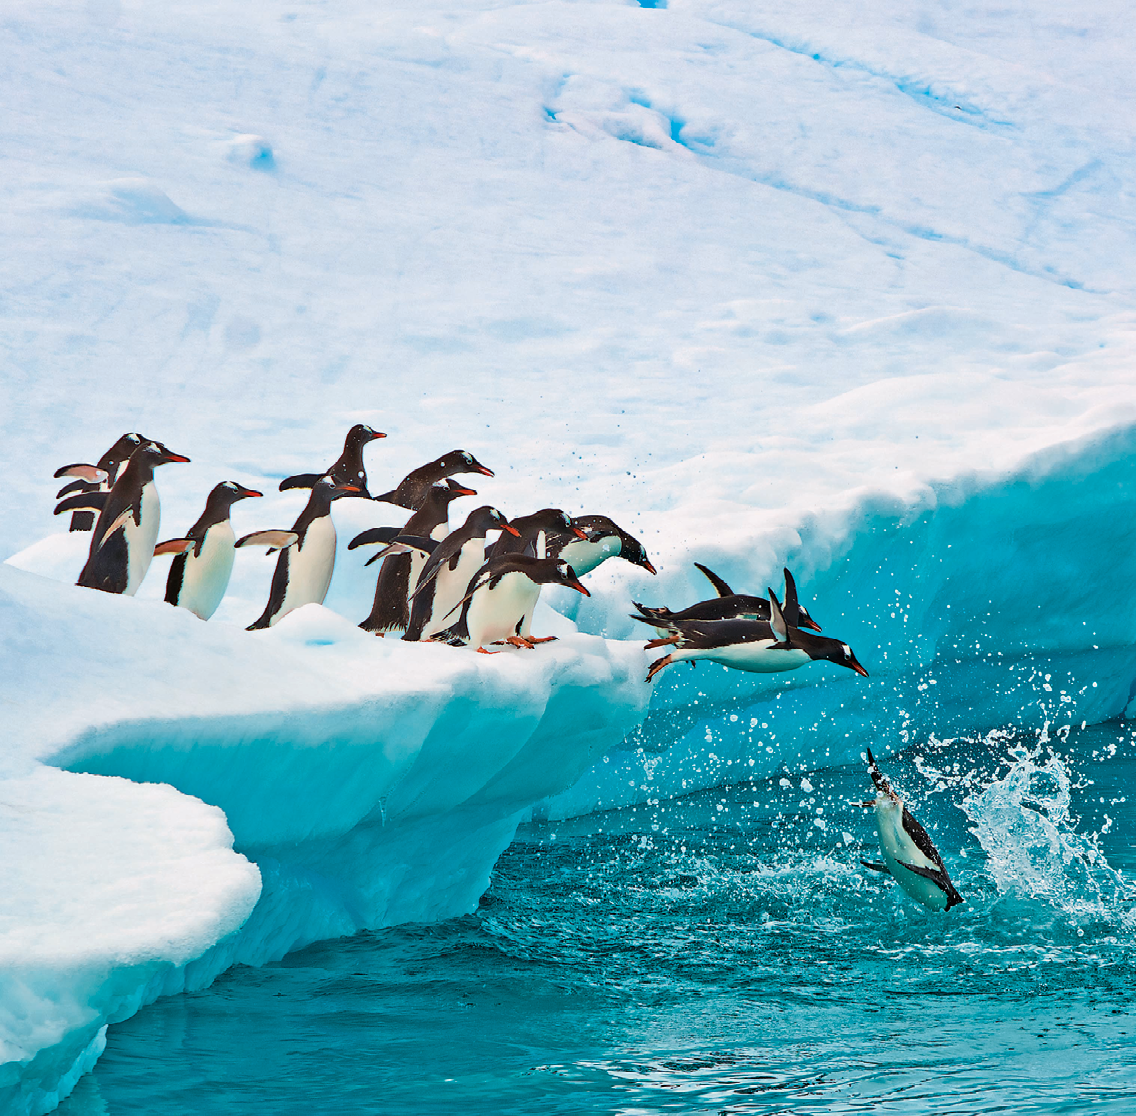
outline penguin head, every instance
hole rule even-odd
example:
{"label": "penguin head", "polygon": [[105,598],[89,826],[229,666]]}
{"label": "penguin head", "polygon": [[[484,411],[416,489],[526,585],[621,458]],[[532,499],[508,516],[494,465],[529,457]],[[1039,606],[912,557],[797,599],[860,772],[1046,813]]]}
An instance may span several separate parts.
{"label": "penguin head", "polygon": [[620,556],[629,562],[642,568],[654,576],[658,572],[649,559],[641,542],[622,530],[617,528],[621,543]]}
{"label": "penguin head", "polygon": [[169,449],[166,445],[155,440],[149,440],[142,443],[131,457],[141,455],[154,467],[168,463],[188,463],[190,459]]}
{"label": "penguin head", "polygon": [[355,424],[349,431],[345,440],[345,448],[352,447],[359,447],[377,439],[385,438],[387,434],[375,430],[367,424]]}
{"label": "penguin head", "polygon": [[467,517],[466,524],[480,534],[493,530],[501,530],[518,538],[520,532],[512,526],[502,512],[495,508],[487,505],[476,509]]}
{"label": "penguin head", "polygon": [[555,573],[554,582],[576,590],[585,596],[590,596],[589,592],[580,582],[571,566],[562,559],[555,559]]}
{"label": "penguin head", "polygon": [[878,767],[870,748],[866,748],[866,753],[869,770],[874,785],[878,793],[875,802],[863,804],[868,805],[902,807],[902,801]]}
{"label": "penguin head", "polygon": [[821,626],[810,616],[804,605],[798,604],[798,627],[802,629],[818,632],[822,630]]}
{"label": "penguin head", "polygon": [[234,481],[226,481],[218,484],[214,487],[209,496],[209,500],[228,505],[245,498],[262,497],[264,493],[244,486]]}
{"label": "penguin head", "polygon": [[329,476],[323,476],[313,485],[309,502],[329,508],[331,502],[343,496],[357,494],[360,490],[358,485],[339,484]]}

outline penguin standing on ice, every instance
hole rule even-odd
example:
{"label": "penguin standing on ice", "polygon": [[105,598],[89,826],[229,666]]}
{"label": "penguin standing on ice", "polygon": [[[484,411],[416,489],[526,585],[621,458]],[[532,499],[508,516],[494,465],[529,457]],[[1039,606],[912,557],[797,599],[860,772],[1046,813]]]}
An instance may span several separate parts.
{"label": "penguin standing on ice", "polygon": [[[849,668],[865,678],[869,674],[856,658],[849,645],[839,640],[813,634],[788,625],[775,595],[769,589],[770,623],[752,620],[689,621],[671,622],[671,635],[647,642],[647,650],[672,645],[674,650],[651,664],[646,678],[650,682],[660,670],[675,662],[705,659],[739,670],[755,673],[771,673],[794,670],[812,661],[827,661]],[[635,618],[654,625],[655,618],[639,616]]]}
{"label": "penguin standing on ice", "polygon": [[[427,554],[416,548],[407,553],[391,553],[385,557],[379,572],[371,613],[358,625],[365,630],[380,635],[390,631],[404,631],[410,623],[409,595],[427,560]],[[476,491],[462,486],[451,479],[447,479],[445,485],[437,485],[429,490],[422,505],[407,522],[399,533],[404,536],[419,537],[438,543],[449,534],[448,511],[450,503],[461,496],[476,495]],[[363,532],[351,541],[349,549],[372,542],[389,542],[385,535],[389,529],[379,528]]]}
{"label": "penguin standing on ice", "polygon": [[258,544],[281,549],[299,540],[294,532],[272,531],[257,532],[236,540],[230,519],[231,505],[242,499],[263,496],[261,492],[247,488],[234,481],[226,481],[215,486],[208,496],[204,512],[184,537],[163,542],[155,548],[154,555],[175,554],[167,580],[165,599],[168,603],[185,608],[207,621],[221,602],[228,585],[234,562],[235,547]]}
{"label": "penguin standing on ice", "polygon": [[574,537],[566,537],[555,555],[568,561],[579,578],[591,572],[609,557],[620,557],[654,575],[657,571],[648,558],[642,543],[605,516],[597,515],[572,517],[572,526],[583,532],[586,537],[582,540]]}
{"label": "penguin standing on ice", "polygon": [[477,473],[493,478],[494,473],[475,459],[473,455],[463,450],[454,450],[411,472],[394,489],[373,498],[377,501],[391,503],[412,511],[420,508],[431,488],[452,476],[465,473]]}
{"label": "penguin standing on ice", "polygon": [[190,461],[187,457],[175,453],[159,442],[146,441],[135,450],[108,493],[93,492],[67,498],[57,507],[56,512],[81,507],[100,509],[93,532],[88,558],[77,581],[78,585],[116,594],[133,596],[140,586],[152,559],[160,522],[160,503],[154,480],[154,469],[166,463]]}
{"label": "penguin standing on ice", "polygon": [[906,894],[929,909],[945,911],[965,901],[953,885],[940,855],[925,830],[914,818],[880,771],[870,749],[866,749],[869,771],[877,792],[875,799],[859,805],[874,808],[883,863],[860,861],[865,867],[892,876]]}
{"label": "penguin standing on ice", "polygon": [[482,506],[471,512],[462,526],[449,534],[433,551],[426,561],[416,582],[412,598],[409,624],[402,639],[409,641],[427,639],[448,626],[456,619],[456,609],[473,577],[484,564],[485,538],[490,530],[499,530],[515,535],[519,534],[502,513],[490,506]]}
{"label": "penguin standing on ice", "polygon": [[269,599],[262,615],[248,627],[249,631],[269,628],[293,610],[309,603],[322,604],[329,588],[334,567],[336,547],[336,533],[330,514],[332,502],[341,497],[359,494],[358,486],[337,484],[329,475],[315,480],[307,504],[291,529],[297,539],[281,549],[272,580]]}
{"label": "penguin standing on ice", "polygon": [[496,653],[485,650],[488,644],[501,643],[532,649],[534,644],[548,639],[534,640],[517,634],[524,616],[533,612],[543,584],[560,584],[576,590],[585,596],[591,596],[566,561],[554,558],[538,558],[522,554],[506,554],[488,560],[471,582],[463,599],[459,620],[435,636],[436,640],[472,646],[482,653]]}
{"label": "penguin standing on ice", "polygon": [[[76,478],[60,489],[56,496],[57,500],[75,493],[95,493],[108,492],[115,482],[120,467],[146,439],[135,431],[123,435],[100,457],[95,465],[77,463],[65,466],[56,471],[54,475],[56,479],[67,477]],[[74,510],[72,514],[69,531],[91,531],[95,522],[96,512],[88,510]]]}
{"label": "penguin standing on ice", "polygon": [[512,519],[511,524],[516,530],[516,535],[502,534],[487,552],[487,559],[508,554],[527,554],[540,558],[549,557],[551,551],[559,550],[571,538],[587,541],[587,536],[583,530],[573,525],[572,519],[562,509],[546,508],[529,515]]}
{"label": "penguin standing on ice", "polygon": [[370,500],[363,460],[363,449],[370,441],[387,437],[385,433],[379,432],[364,424],[356,424],[348,431],[341,456],[323,473],[294,475],[280,482],[279,491],[300,488],[311,489],[321,477],[329,477],[336,485],[352,487],[354,494]]}

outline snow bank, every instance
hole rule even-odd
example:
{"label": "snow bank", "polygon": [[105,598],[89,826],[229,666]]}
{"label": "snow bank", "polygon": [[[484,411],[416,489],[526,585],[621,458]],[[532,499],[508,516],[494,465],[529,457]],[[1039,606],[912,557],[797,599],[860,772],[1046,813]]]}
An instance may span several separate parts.
{"label": "snow bank", "polygon": [[309,605],[264,634],[200,620],[160,602],[133,601],[75,588],[0,565],[0,639],[5,670],[0,686],[8,742],[0,767],[6,900],[0,930],[0,1102],[11,1112],[47,1112],[97,1055],[103,1028],[160,994],[205,984],[232,962],[261,963],[311,941],[401,921],[439,919],[474,909],[497,857],[532,803],[567,787],[640,718],[647,698],[642,648],[572,633],[537,652],[486,657],[462,649],[377,640],[327,609]]}

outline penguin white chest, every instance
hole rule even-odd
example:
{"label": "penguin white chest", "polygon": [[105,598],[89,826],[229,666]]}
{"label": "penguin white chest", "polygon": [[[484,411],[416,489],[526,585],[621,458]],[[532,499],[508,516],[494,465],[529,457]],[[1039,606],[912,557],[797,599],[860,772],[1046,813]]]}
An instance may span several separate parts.
{"label": "penguin white chest", "polygon": [[436,575],[434,595],[430,619],[423,627],[423,639],[453,625],[458,615],[456,609],[471,581],[484,562],[484,544],[482,539],[473,539],[462,547],[456,569],[451,572],[448,562],[444,562]]}
{"label": "penguin white chest", "polygon": [[916,901],[933,910],[945,909],[949,901],[947,896],[937,884],[923,876],[908,869],[904,864],[910,864],[939,871],[939,866],[921,851],[902,825],[903,807],[888,796],[882,794],[877,797],[876,810],[877,827],[883,859],[892,875],[903,891]]}
{"label": "penguin white chest", "polygon": [[226,520],[208,527],[199,555],[195,555],[193,547],[186,554],[186,561],[178,604],[192,611],[202,619],[209,619],[221,602],[228,585],[234,562],[234,549],[235,535],[230,522]]}
{"label": "penguin white chest", "polygon": [[693,654],[689,657],[704,657],[732,668],[753,673],[777,673],[796,669],[811,661],[806,652],[794,649],[774,649],[774,639],[768,639],[714,649],[697,656]]}
{"label": "penguin white chest", "polygon": [[123,594],[133,596],[141,585],[150,565],[160,526],[160,502],[155,483],[151,481],[143,486],[140,498],[140,523],[136,523],[133,514],[127,517],[124,526],[128,555],[127,584]]}
{"label": "penguin white chest", "polygon": [[329,588],[334,566],[336,546],[336,532],[330,516],[324,514],[310,523],[301,542],[292,547],[288,555],[288,579],[286,591],[280,614],[310,603],[322,604]]}
{"label": "penguin white chest", "polygon": [[578,577],[582,577],[596,568],[609,557],[621,554],[622,542],[618,535],[608,535],[593,541],[575,539],[562,548],[559,556],[571,566]]}
{"label": "penguin white chest", "polygon": [[521,573],[504,574],[492,589],[485,585],[476,591],[469,604],[467,623],[471,646],[476,647],[504,640],[515,634],[517,625],[525,614],[533,608],[539,596],[540,586]]}

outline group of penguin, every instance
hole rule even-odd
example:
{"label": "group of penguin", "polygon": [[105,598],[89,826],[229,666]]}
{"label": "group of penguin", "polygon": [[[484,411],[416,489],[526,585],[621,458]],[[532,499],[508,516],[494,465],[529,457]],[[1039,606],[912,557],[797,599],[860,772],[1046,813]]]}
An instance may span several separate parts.
{"label": "group of penguin", "polygon": [[[412,513],[402,527],[369,528],[352,539],[347,549],[380,546],[366,564],[381,561],[371,612],[359,626],[377,635],[401,631],[403,640],[444,642],[492,655],[491,646],[530,648],[556,637],[532,635],[532,619],[542,586],[556,583],[590,596],[579,579],[615,555],[655,574],[642,544],[604,515],[571,516],[551,507],[511,520],[491,506],[477,507],[455,531],[448,528],[449,504],[476,491],[452,479],[465,474],[495,475],[465,450],[453,450],[409,473],[394,489],[372,497],[363,461],[364,446],[387,435],[359,423],[348,431],[340,457],[323,472],[287,477],[278,489],[309,489],[308,501],[290,529],[262,530],[236,539],[229,517],[233,503],[264,494],[229,480],[214,486],[203,513],[184,536],[157,543],[161,509],[153,473],[160,466],[190,459],[139,433],[124,434],[94,463],[71,463],[54,474],[69,481],[57,494],[56,514],[71,512],[71,531],[91,531],[89,554],[76,584],[116,594],[136,594],[155,555],[174,554],[164,599],[208,620],[227,590],[237,548],[256,544],[278,554],[267,605],[248,630],[265,629],[304,604],[322,603],[331,583],[337,540],[329,509],[336,499],[352,497],[391,503]],[[673,662],[707,660],[744,671],[766,673],[793,670],[811,661],[828,661],[868,677],[847,643],[818,634],[821,628],[799,601],[793,576],[786,568],[783,604],[770,588],[765,597],[737,594],[716,573],[696,562],[718,595],[678,611],[635,603],[635,619],[656,629],[646,648],[672,648],[649,666],[648,681]],[[884,861],[864,866],[891,874],[905,892],[928,907],[942,910],[962,901],[929,837],[882,776],[869,750],[869,768],[878,793],[874,805]]]}

